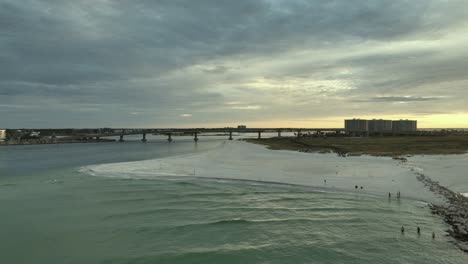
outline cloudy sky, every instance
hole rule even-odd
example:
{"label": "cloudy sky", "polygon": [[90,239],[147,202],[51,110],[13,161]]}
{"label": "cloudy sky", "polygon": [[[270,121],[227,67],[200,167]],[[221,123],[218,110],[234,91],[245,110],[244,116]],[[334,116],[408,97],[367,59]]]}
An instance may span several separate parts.
{"label": "cloudy sky", "polygon": [[185,0],[80,0],[0,0],[0,117],[2,127],[222,127],[243,124],[253,127],[343,127],[343,118],[418,118],[420,127],[468,127],[468,0],[327,0]]}

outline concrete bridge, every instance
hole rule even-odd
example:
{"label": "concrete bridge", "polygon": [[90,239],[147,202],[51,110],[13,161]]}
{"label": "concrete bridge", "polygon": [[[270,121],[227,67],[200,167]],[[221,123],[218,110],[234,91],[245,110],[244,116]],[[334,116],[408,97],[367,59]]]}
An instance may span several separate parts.
{"label": "concrete bridge", "polygon": [[304,133],[313,133],[320,134],[323,132],[340,134],[341,133],[345,133],[345,128],[242,128],[244,129],[236,128],[153,128],[115,128],[107,131],[104,133],[99,132],[95,133],[76,133],[74,136],[89,138],[95,138],[98,140],[102,137],[119,136],[119,141],[124,141],[124,136],[129,135],[136,135],[141,134],[143,143],[147,141],[146,135],[150,134],[157,135],[166,135],[169,142],[173,141],[172,136],[177,135],[190,135],[194,137],[194,142],[199,140],[198,136],[201,134],[214,133],[222,133],[228,135],[229,140],[233,140],[233,133],[240,133],[244,134],[251,133],[257,134],[258,139],[262,139],[262,133],[276,133],[280,138],[283,132],[294,132],[298,137]]}

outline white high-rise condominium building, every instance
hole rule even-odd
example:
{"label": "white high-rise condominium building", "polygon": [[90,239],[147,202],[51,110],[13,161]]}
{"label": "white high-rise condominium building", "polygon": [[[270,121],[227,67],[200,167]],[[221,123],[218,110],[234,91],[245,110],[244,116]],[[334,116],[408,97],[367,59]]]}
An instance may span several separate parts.
{"label": "white high-rise condominium building", "polygon": [[391,120],[377,119],[371,119],[373,120],[368,120],[368,131],[372,133],[373,132],[391,132],[392,130],[392,122]]}
{"label": "white high-rise condominium building", "polygon": [[417,131],[417,121],[415,120],[394,120],[396,121],[392,121],[392,127],[393,131],[398,132],[408,132]]}
{"label": "white high-rise condominium building", "polygon": [[0,129],[0,141],[4,141],[6,138],[6,130],[2,129]]}
{"label": "white high-rise condominium building", "polygon": [[349,120],[345,120],[345,130],[348,132],[367,132],[368,130],[368,121],[363,119],[347,119]]}

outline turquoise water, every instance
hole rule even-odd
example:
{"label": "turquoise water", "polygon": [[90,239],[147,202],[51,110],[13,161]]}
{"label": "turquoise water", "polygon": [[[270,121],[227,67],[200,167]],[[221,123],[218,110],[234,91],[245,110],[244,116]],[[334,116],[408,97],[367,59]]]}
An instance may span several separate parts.
{"label": "turquoise water", "polygon": [[[159,158],[206,152],[221,147],[223,140],[206,140],[197,144],[189,139],[170,143],[162,141],[138,142],[1,147],[0,152],[0,207],[2,211],[0,219],[0,263],[468,263],[468,255],[457,249],[444,231],[447,227],[440,218],[432,216],[424,203],[416,199],[389,200],[382,195],[329,188],[322,186],[306,186],[231,179],[215,179],[211,178],[163,176],[151,179],[113,178],[93,176],[80,170],[85,165]],[[417,236],[415,231],[417,224],[422,230],[421,236]],[[404,224],[407,233],[401,235],[399,229]],[[430,236],[432,230],[438,234],[434,241]]]}

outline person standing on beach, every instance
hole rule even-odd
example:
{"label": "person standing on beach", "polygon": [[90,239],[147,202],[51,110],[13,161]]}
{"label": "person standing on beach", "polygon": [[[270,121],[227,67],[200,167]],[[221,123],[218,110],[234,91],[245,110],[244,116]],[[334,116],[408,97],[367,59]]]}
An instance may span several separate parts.
{"label": "person standing on beach", "polygon": [[404,227],[402,225],[401,230],[402,235],[405,231]]}
{"label": "person standing on beach", "polygon": [[418,225],[417,230],[417,234],[420,235],[420,227]]}
{"label": "person standing on beach", "polygon": [[391,193],[389,191],[388,196],[390,199],[391,197]]}
{"label": "person standing on beach", "polygon": [[432,232],[432,238],[434,241],[435,237],[435,232]]}

